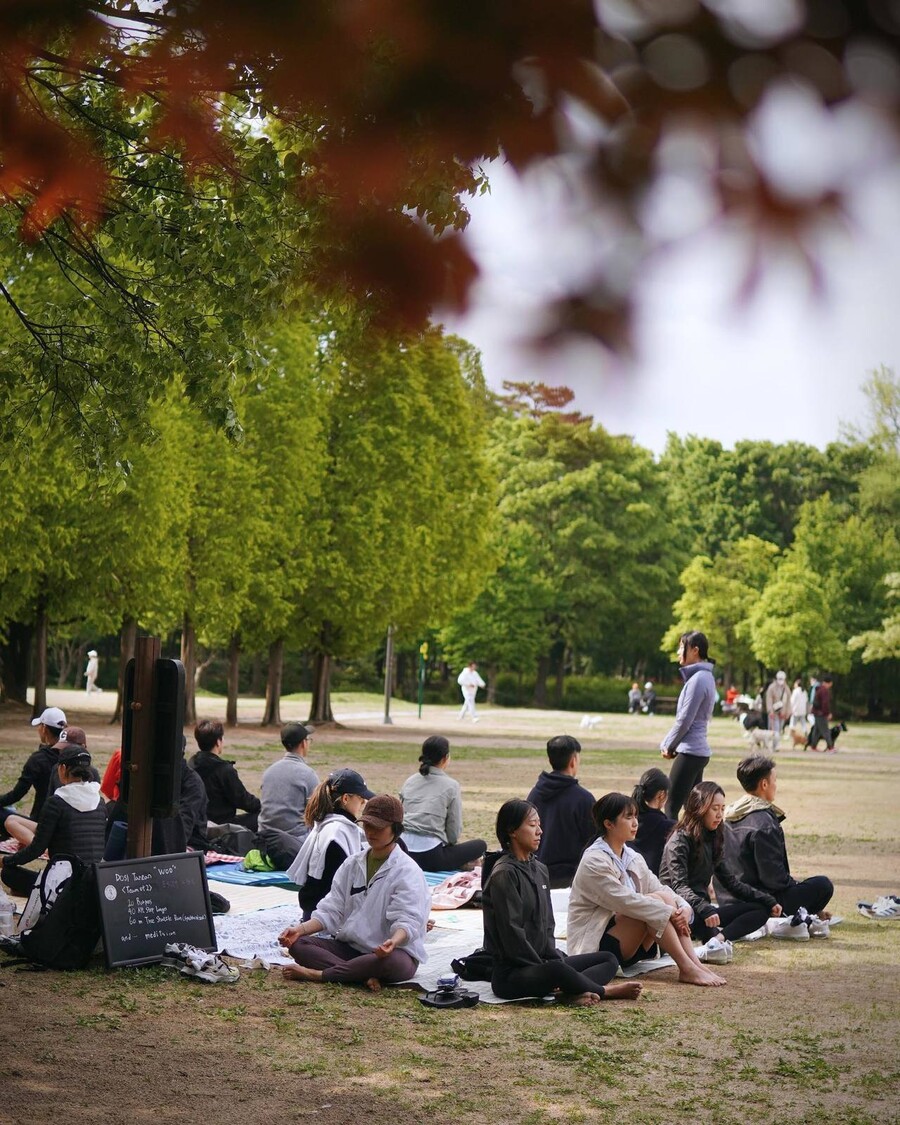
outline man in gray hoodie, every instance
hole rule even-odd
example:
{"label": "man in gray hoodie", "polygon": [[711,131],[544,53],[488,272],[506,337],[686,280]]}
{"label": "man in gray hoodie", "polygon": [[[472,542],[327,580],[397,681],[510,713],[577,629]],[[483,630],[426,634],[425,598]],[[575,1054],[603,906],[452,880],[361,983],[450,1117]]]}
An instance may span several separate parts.
{"label": "man in gray hoodie", "polygon": [[713,673],[714,663],[708,658],[708,639],[702,632],[692,631],[682,635],[677,652],[684,686],[678,700],[674,724],[659,746],[663,758],[674,759],[670,774],[671,785],[666,807],[666,815],[676,821],[680,810],[692,788],[702,780],[705,767],[711,756],[707,733],[716,699],[716,687]]}

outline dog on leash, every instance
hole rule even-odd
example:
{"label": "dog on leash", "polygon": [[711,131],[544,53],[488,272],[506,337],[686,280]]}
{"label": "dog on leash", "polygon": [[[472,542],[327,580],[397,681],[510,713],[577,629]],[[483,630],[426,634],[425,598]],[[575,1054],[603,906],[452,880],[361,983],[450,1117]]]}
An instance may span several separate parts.
{"label": "dog on leash", "polygon": [[776,748],[775,743],[775,733],[774,731],[753,727],[747,733],[750,747],[755,750],[767,750],[770,752],[774,752]]}

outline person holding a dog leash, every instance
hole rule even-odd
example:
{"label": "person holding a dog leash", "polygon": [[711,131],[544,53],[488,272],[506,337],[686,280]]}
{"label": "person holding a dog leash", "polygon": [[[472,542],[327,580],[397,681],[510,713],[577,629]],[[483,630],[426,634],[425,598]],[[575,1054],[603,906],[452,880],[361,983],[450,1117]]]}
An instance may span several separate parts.
{"label": "person holding a dog leash", "polygon": [[775,678],[769,685],[765,694],[765,704],[768,717],[768,728],[772,733],[772,750],[777,753],[780,741],[781,731],[791,716],[791,692],[787,682],[786,672],[780,670],[776,674]]}
{"label": "person holding a dog leash", "polygon": [[659,746],[664,758],[673,759],[670,775],[671,786],[666,807],[666,815],[675,821],[691,789],[702,780],[705,767],[712,754],[708,740],[708,726],[716,700],[716,687],[713,673],[714,663],[708,656],[708,638],[700,631],[691,631],[682,635],[678,649],[678,658],[684,686],[678,700],[674,724]]}

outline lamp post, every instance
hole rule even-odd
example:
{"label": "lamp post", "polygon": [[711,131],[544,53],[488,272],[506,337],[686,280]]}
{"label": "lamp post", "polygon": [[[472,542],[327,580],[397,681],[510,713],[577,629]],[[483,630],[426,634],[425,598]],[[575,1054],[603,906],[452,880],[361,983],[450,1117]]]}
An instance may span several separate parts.
{"label": "lamp post", "polygon": [[428,642],[423,642],[419,648],[418,683],[418,719],[422,718],[426,664],[428,653]]}
{"label": "lamp post", "polygon": [[390,715],[390,704],[392,684],[393,640],[393,625],[389,625],[387,633],[384,676],[384,712],[383,725],[393,725]]}

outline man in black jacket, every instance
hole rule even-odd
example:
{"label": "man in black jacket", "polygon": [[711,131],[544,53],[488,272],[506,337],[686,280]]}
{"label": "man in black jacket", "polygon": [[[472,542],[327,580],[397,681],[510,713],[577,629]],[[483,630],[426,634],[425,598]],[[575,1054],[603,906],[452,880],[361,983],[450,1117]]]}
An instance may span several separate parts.
{"label": "man in black jacket", "polygon": [[27,819],[36,822],[47,797],[51,776],[58,762],[58,751],[54,748],[67,724],[65,713],[59,707],[47,707],[40,716],[32,720],[31,725],[36,728],[40,743],[38,749],[30,755],[23,767],[20,777],[12,789],[0,796],[0,826],[5,825],[6,818],[15,813],[5,806],[13,805],[24,797],[30,789],[34,788],[34,801]]}
{"label": "man in black jacket", "polygon": [[581,747],[577,739],[566,734],[551,738],[547,744],[547,752],[551,770],[542,772],[527,798],[537,809],[541,820],[542,835],[537,855],[538,860],[548,868],[552,889],[570,886],[584,848],[597,834],[590,814],[595,801],[592,794],[580,786],[576,776],[579,768]]}
{"label": "man in black jacket", "polygon": [[[259,798],[249,793],[239,778],[234,762],[221,758],[224,742],[224,727],[219,721],[203,720],[195,728],[194,733],[199,749],[191,760],[191,765],[201,778],[207,793],[209,818],[216,824],[240,824],[256,833],[260,802]],[[244,809],[244,813],[238,814],[236,809]]]}
{"label": "man in black jacket", "polygon": [[773,759],[759,755],[746,758],[737,767],[737,777],[746,794],[728,807],[725,813],[725,837],[726,863],[747,883],[774,896],[782,908],[785,916],[794,914],[803,906],[810,915],[820,916],[833,895],[833,883],[825,876],[814,876],[799,882],[791,876],[783,830],[781,826],[786,814],[774,803],[777,789],[776,767]]}

